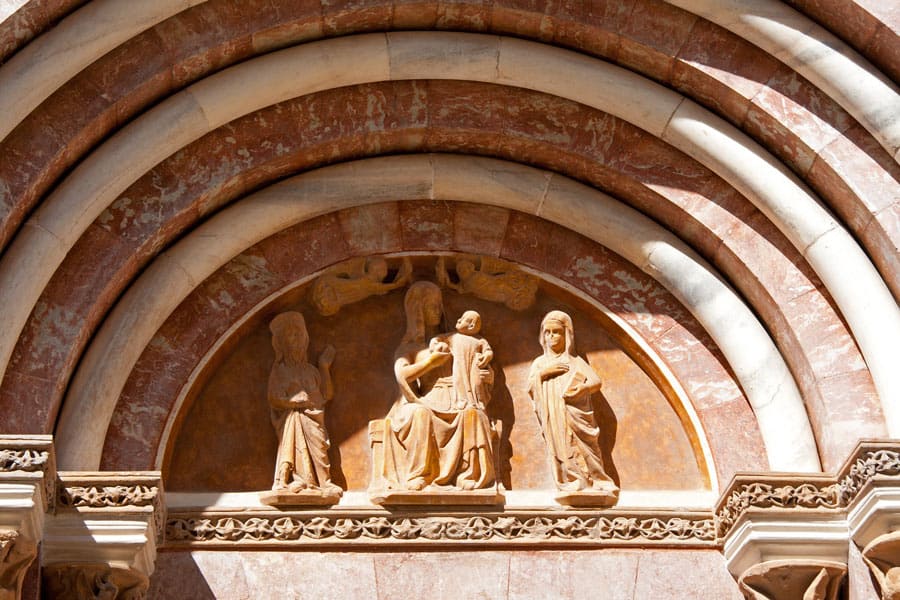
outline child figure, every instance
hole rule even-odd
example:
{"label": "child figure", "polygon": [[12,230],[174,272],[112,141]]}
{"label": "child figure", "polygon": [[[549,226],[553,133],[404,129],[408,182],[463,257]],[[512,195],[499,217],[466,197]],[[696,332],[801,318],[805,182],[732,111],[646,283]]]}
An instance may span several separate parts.
{"label": "child figure", "polygon": [[463,313],[456,323],[456,332],[437,336],[431,340],[429,347],[434,352],[449,353],[453,356],[452,375],[454,392],[451,410],[461,410],[467,408],[477,408],[483,410],[489,401],[493,382],[493,373],[489,365],[493,357],[493,353],[488,341],[479,335],[482,323],[480,314],[472,309]]}

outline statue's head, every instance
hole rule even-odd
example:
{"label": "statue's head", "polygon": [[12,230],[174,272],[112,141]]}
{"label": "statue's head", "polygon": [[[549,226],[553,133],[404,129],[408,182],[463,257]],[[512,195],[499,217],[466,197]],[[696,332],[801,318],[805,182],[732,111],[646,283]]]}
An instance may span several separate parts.
{"label": "statue's head", "polygon": [[539,340],[545,354],[550,352],[558,354],[564,352],[571,355],[575,355],[574,338],[574,329],[572,319],[566,312],[555,310],[546,314],[541,323],[540,339]]}
{"label": "statue's head", "polygon": [[442,294],[440,289],[434,282],[420,281],[412,284],[407,291],[404,300],[404,305],[407,321],[407,327],[404,341],[424,341],[427,329],[441,326],[443,322],[443,311]]}
{"label": "statue's head", "polygon": [[388,274],[388,266],[386,260],[381,257],[370,257],[366,263],[366,275],[371,281],[382,282]]}
{"label": "statue's head", "polygon": [[456,267],[456,271],[458,276],[462,279],[466,279],[475,272],[475,264],[470,261],[465,259],[457,260]]}
{"label": "statue's head", "polygon": [[286,356],[293,356],[298,360],[305,360],[309,342],[309,338],[303,315],[295,310],[278,314],[271,322],[269,327],[272,334],[272,343],[276,356],[276,361],[281,361]]}

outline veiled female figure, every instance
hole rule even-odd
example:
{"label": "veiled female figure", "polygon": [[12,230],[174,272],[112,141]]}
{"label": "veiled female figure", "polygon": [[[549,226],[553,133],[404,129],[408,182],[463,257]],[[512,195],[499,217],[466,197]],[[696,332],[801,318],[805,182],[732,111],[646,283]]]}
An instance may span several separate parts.
{"label": "veiled female figure", "polygon": [[278,446],[273,490],[287,490],[294,493],[303,490],[319,490],[329,493],[340,493],[340,488],[330,480],[330,465],[328,455],[330,444],[325,425],[324,406],[334,396],[330,368],[335,355],[334,347],[328,345],[320,356],[318,369],[307,361],[309,339],[303,316],[298,312],[285,312],[275,317],[270,324],[275,360],[269,377],[268,392],[272,422],[278,437]]}
{"label": "veiled female figure", "polygon": [[430,350],[429,339],[442,332],[443,310],[441,289],[431,282],[415,282],[408,290],[404,300],[406,319],[406,332],[395,354],[395,376],[401,391],[401,397],[394,405],[385,420],[383,476],[388,488],[417,491],[426,488],[471,490],[487,488],[495,483],[495,474],[491,424],[485,412],[480,407],[452,408],[457,405],[451,353],[445,344]]}
{"label": "veiled female figure", "polygon": [[561,311],[550,311],[541,322],[540,338],[543,354],[532,362],[529,377],[529,389],[547,446],[557,487],[565,491],[577,491],[589,488],[609,488],[611,481],[605,470],[598,441],[599,432],[590,395],[601,389],[601,380],[587,362],[574,353],[574,331],[571,316]]}

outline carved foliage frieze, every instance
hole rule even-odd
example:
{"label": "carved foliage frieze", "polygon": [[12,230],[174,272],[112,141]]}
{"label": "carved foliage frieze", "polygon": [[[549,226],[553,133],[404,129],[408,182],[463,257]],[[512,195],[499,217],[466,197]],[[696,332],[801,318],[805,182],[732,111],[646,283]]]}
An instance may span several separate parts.
{"label": "carved foliage frieze", "polygon": [[46,451],[22,448],[0,448],[0,472],[24,471],[29,472],[44,471],[50,462],[50,453]]}
{"label": "carved foliage frieze", "polygon": [[715,543],[713,519],[696,516],[692,517],[619,515],[615,516],[569,515],[548,513],[541,515],[526,515],[428,516],[362,515],[351,516],[327,515],[258,515],[249,517],[238,515],[175,515],[167,521],[166,545],[192,545],[221,542],[241,542],[348,543],[372,541],[385,542],[483,542],[499,544],[512,542],[535,543],[642,543],[683,544],[709,546]]}
{"label": "carved foliage frieze", "polygon": [[73,508],[99,508],[152,506],[157,503],[159,495],[159,489],[153,486],[133,485],[116,485],[112,486],[71,486],[59,488],[58,506]]}
{"label": "carved foliage frieze", "polygon": [[809,479],[803,481],[803,476],[797,476],[794,482],[787,483],[771,481],[736,483],[720,503],[716,512],[717,531],[720,538],[726,536],[740,516],[750,509],[809,509],[842,510],[852,503],[867,483],[879,476],[900,476],[900,451],[882,448],[876,449],[863,448],[843,468],[837,478],[828,481]]}

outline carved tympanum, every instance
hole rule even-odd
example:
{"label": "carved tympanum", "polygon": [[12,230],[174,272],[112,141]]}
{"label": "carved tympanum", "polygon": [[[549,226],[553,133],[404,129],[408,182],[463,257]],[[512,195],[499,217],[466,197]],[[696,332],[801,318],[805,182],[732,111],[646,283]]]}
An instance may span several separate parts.
{"label": "carved tympanum", "polygon": [[436,275],[439,285],[450,288],[461,294],[470,294],[488,301],[502,303],[512,310],[525,310],[534,303],[538,286],[537,279],[519,270],[514,266],[501,260],[482,257],[480,261],[480,268],[476,268],[475,263],[467,258],[456,259],[455,269],[458,283],[452,281],[447,270],[444,257],[439,257],[436,264]]}
{"label": "carved tympanum", "polygon": [[36,556],[37,547],[34,542],[19,532],[11,530],[0,530],[0,600],[16,600],[20,597],[23,580],[29,566]]}
{"label": "carved tympanum", "polygon": [[900,531],[879,536],[873,540],[863,549],[862,556],[869,567],[880,589],[882,600],[900,600]]}
{"label": "carved tympanum", "polygon": [[[406,332],[396,352],[394,373],[400,389],[400,396],[385,419],[370,423],[374,472],[371,497],[375,503],[494,503],[498,501],[495,485],[494,431],[484,409],[489,399],[484,392],[490,388],[491,376],[487,363],[492,355],[486,342],[478,337],[472,313],[460,319],[456,333],[440,333],[443,320],[443,303],[441,289],[431,282],[417,282],[410,287],[405,296]],[[473,494],[471,490],[491,490],[490,493]]]}
{"label": "carved tympanum", "polygon": [[840,592],[842,581],[847,569],[844,564],[829,561],[773,560],[754,565],[741,576],[738,582],[742,592],[747,600],[836,600]]}
{"label": "carved tympanum", "polygon": [[335,354],[334,348],[329,345],[320,355],[317,368],[307,361],[309,338],[302,313],[286,312],[275,317],[270,324],[275,360],[269,377],[268,396],[272,419],[278,438],[278,444],[273,491],[262,494],[262,501],[272,505],[289,504],[327,504],[336,502],[342,493],[341,488],[332,482],[328,452],[330,444],[325,424],[324,406],[334,396],[330,370]]}
{"label": "carved tympanum", "polygon": [[388,275],[388,264],[384,258],[375,256],[365,259],[355,259],[342,264],[321,275],[313,284],[311,290],[311,302],[323,316],[335,315],[342,307],[365,299],[371,296],[384,294],[404,286],[409,282],[413,266],[408,258],[403,258],[399,271],[390,283],[384,281]]}
{"label": "carved tympanum", "polygon": [[42,585],[46,598],[70,598],[82,600],[143,600],[149,587],[149,580],[146,575],[135,570],[110,567],[108,564],[57,564],[46,566],[42,569]]}
{"label": "carved tympanum", "polygon": [[557,500],[563,504],[593,505],[608,505],[614,503],[617,497],[618,489],[606,472],[599,443],[599,429],[594,413],[591,395],[601,388],[601,379],[586,361],[575,353],[573,324],[570,316],[562,311],[552,311],[543,318],[540,329],[540,342],[544,353],[533,361],[529,375],[529,390],[543,433],[558,490]]}

